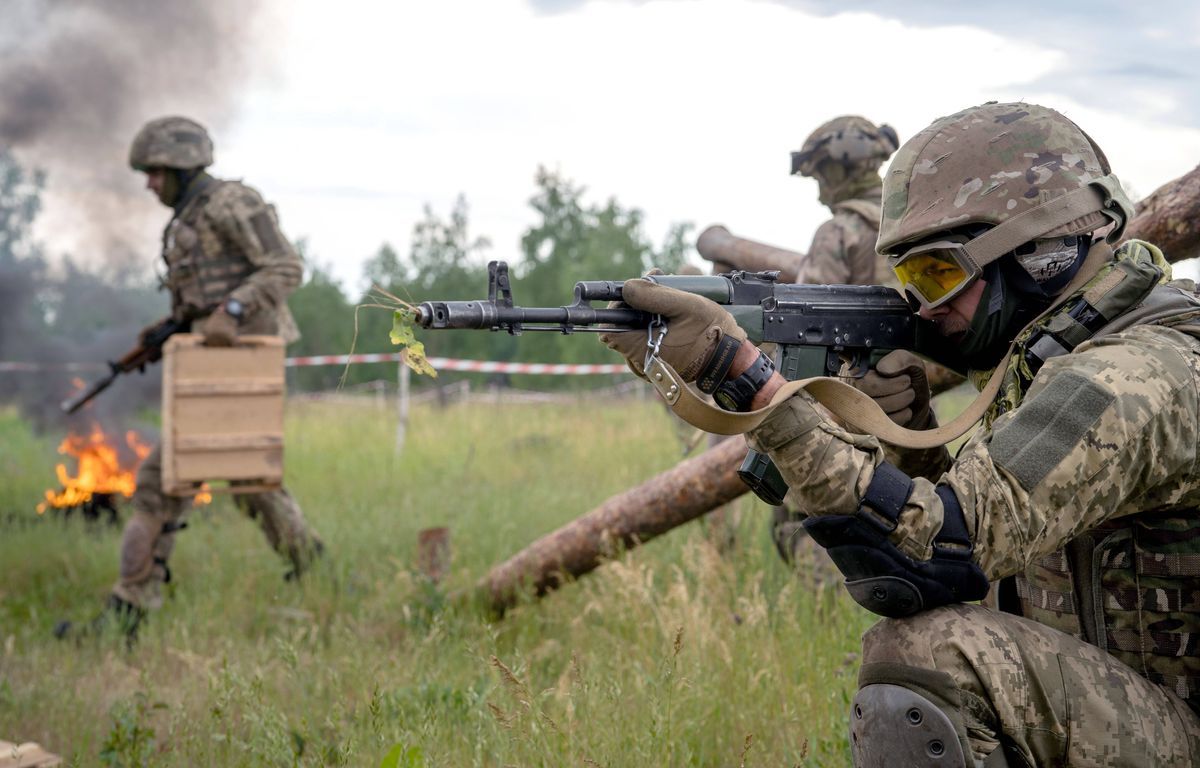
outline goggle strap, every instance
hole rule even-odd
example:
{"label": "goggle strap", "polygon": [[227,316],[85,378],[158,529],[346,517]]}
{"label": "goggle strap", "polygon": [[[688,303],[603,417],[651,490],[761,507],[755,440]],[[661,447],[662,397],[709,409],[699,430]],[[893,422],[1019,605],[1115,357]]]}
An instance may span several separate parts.
{"label": "goggle strap", "polygon": [[1104,195],[1090,184],[1023,212],[991,229],[965,244],[962,249],[974,263],[981,268],[1030,241],[1035,240],[1054,229],[1093,213],[1104,210]]}

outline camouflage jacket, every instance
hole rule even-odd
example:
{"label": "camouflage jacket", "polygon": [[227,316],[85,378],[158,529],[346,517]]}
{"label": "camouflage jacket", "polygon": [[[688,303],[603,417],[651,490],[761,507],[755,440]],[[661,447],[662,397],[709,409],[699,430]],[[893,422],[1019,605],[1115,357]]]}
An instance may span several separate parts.
{"label": "camouflage jacket", "polygon": [[875,249],[881,212],[880,205],[881,190],[878,188],[860,198],[836,203],[832,206],[834,216],[820,226],[805,257],[798,266],[797,282],[815,284],[885,285],[898,289],[898,283],[885,258],[876,254]]}
{"label": "camouflage jacket", "polygon": [[[974,549],[972,557],[992,582],[1014,574],[1025,614],[1103,647],[1152,680],[1170,686],[1200,712],[1200,660],[1195,638],[1200,634],[1200,450],[1200,303],[1189,284],[1160,284],[1103,329],[1068,352],[1048,359],[993,421],[979,428],[940,477],[918,477],[890,539],[910,558],[928,560],[944,516],[934,483],[948,484],[960,501]],[[803,509],[813,515],[854,515],[884,453],[876,437],[852,434],[826,419],[815,425],[797,403],[777,411],[750,435],[752,445],[771,454]],[[1158,249],[1124,247],[1116,254],[1145,270]],[[1078,293],[1114,283],[1110,268]]]}
{"label": "camouflage jacket", "polygon": [[163,258],[168,269],[164,282],[172,297],[172,313],[178,318],[202,318],[227,299],[236,299],[246,308],[240,331],[249,334],[278,334],[288,343],[300,337],[285,300],[301,282],[302,260],[280,230],[274,208],[266,203],[257,191],[237,181],[223,181],[203,174],[190,185],[163,234]]}

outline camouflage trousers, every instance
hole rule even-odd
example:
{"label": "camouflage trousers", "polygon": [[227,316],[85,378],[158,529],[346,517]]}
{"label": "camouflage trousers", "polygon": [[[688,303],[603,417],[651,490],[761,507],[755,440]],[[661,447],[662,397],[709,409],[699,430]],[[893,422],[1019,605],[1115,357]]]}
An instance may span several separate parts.
{"label": "camouflage trousers", "polygon": [[1167,689],[1154,684],[1101,649],[1036,622],[973,605],[961,604],[934,609],[908,618],[882,620],[865,633],[859,685],[892,684],[916,691],[943,710],[957,729],[966,754],[973,755],[977,765],[1003,744],[1010,766],[1109,766],[1186,768],[1200,765],[1200,716]]}
{"label": "camouflage trousers", "polygon": [[[170,579],[168,561],[174,546],[175,537],[192,506],[192,499],[168,495],[163,490],[161,479],[161,446],[156,446],[141,464],[137,472],[135,492],[132,499],[133,512],[123,531],[119,577],[112,594],[139,608],[153,609],[161,606],[161,585]],[[298,505],[285,488],[276,491],[235,495],[235,503],[244,513],[258,522],[272,547],[291,562],[295,576],[305,570],[322,547],[320,539],[309,528]]]}

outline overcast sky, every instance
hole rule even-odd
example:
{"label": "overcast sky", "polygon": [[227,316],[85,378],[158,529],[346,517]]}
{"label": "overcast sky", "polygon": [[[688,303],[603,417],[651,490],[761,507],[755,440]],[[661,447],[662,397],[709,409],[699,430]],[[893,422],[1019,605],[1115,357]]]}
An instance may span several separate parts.
{"label": "overcast sky", "polygon": [[[531,223],[534,170],[541,163],[586,186],[593,201],[610,196],[646,211],[647,233],[658,243],[671,222],[723,223],[736,233],[803,251],[827,211],[817,203],[815,182],[787,176],[789,155],[815,126],[838,114],[855,113],[895,126],[904,140],[939,116],[988,100],[1024,100],[1056,107],[1077,121],[1104,148],[1117,174],[1140,197],[1200,162],[1200,101],[1195,75],[1200,58],[1200,16],[1191,4],[1155,3],[1152,11],[1117,2],[885,3],[862,0],[771,2],[728,0],[579,1],[573,0],[447,0],[398,3],[300,0],[278,15],[267,66],[248,83],[232,123],[216,136],[216,175],[244,179],[276,203],[287,235],[308,238],[312,258],[332,267],[348,290],[361,288],[361,262],[387,240],[405,254],[412,227],[426,201],[444,216],[460,192],[470,203],[473,234],[491,238],[493,258],[517,259],[520,232]],[[166,214],[147,193],[144,204],[155,220],[144,232],[150,261]]]}

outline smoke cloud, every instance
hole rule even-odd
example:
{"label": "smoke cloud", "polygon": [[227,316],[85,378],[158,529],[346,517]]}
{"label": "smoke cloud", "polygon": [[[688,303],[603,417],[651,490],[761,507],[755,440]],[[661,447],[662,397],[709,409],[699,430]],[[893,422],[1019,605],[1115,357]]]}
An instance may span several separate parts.
{"label": "smoke cloud", "polygon": [[0,147],[8,147],[23,164],[47,171],[46,215],[38,229],[53,247],[70,250],[89,264],[99,259],[118,267],[149,263],[144,257],[155,254],[154,241],[144,242],[165,213],[143,188],[143,179],[128,168],[127,155],[131,138],[147,120],[167,114],[187,114],[218,134],[234,117],[246,84],[256,74],[270,69],[273,34],[268,0],[205,0],[201,2],[163,2],[159,0],[7,0],[0,40]]}
{"label": "smoke cloud", "polygon": [[[233,121],[248,83],[270,69],[274,35],[273,0],[205,0],[196,3],[155,0],[5,0],[0,35],[0,360],[54,363],[114,360],[135,343],[140,328],[168,312],[166,296],[153,290],[161,230],[170,214],[144,188],[144,177],[128,168],[128,148],[135,133],[148,120],[168,114],[184,114],[204,123],[215,136],[219,155],[221,131]],[[139,409],[155,405],[159,370],[125,377],[68,423],[58,410],[58,402],[73,391],[73,374],[58,368],[39,373],[0,371],[0,403],[16,401],[35,425],[56,433],[66,424],[78,430],[93,420],[121,435]],[[35,168],[44,174],[40,213],[31,204],[38,196]],[[77,374],[90,380],[104,371]]]}

